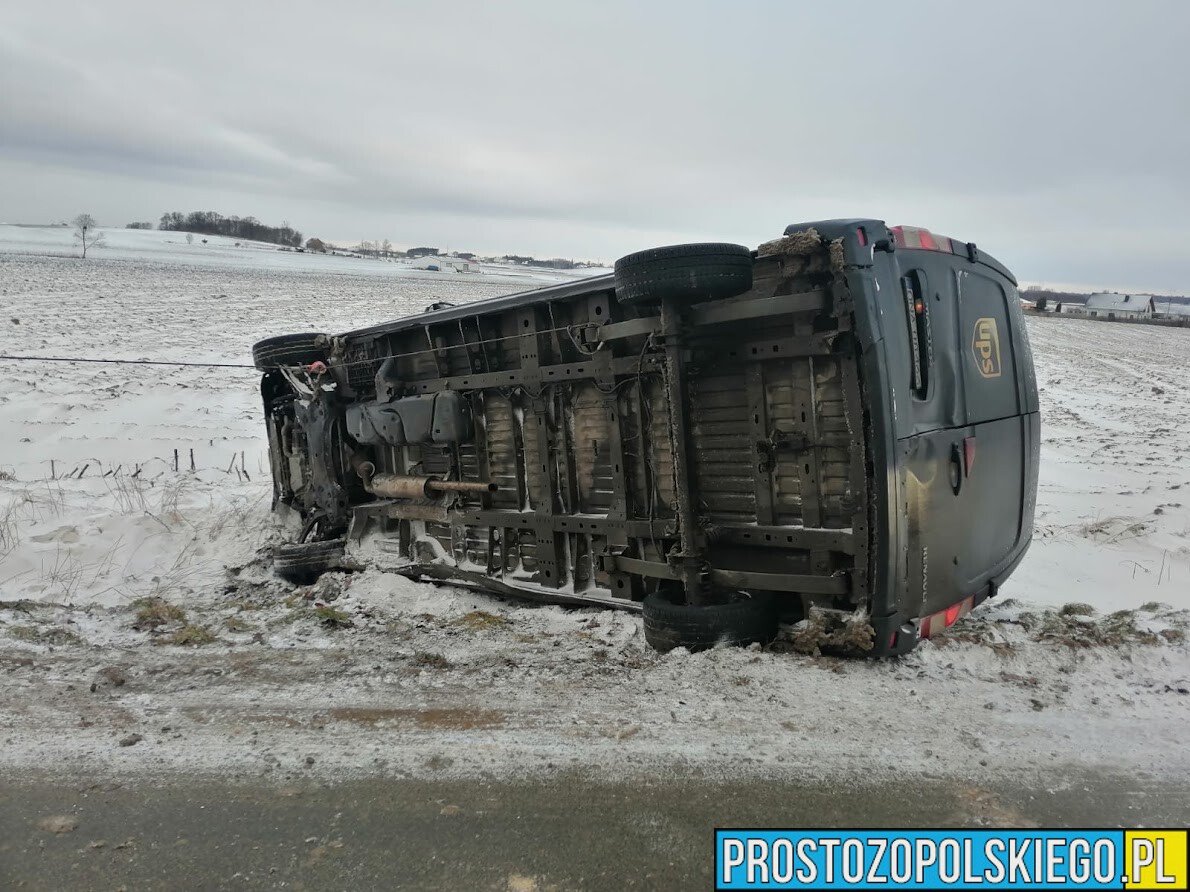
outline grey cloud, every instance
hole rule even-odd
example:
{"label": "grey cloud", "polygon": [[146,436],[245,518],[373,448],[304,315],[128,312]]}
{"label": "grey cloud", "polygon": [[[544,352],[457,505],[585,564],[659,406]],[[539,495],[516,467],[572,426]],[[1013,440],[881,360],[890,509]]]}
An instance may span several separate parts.
{"label": "grey cloud", "polygon": [[[986,242],[1025,278],[1134,278],[1141,286],[1190,289],[1190,262],[1165,257],[1189,235],[1190,185],[1181,170],[1190,142],[1181,56],[1190,10],[1176,0],[1119,6],[1107,2],[848,4],[660,2],[576,5],[541,3],[455,3],[447,13],[431,4],[208,4],[183,10],[158,3],[112,2],[67,21],[34,7],[15,10],[0,27],[0,79],[21,89],[0,93],[0,158],[45,170],[104,171],[158,186],[159,205],[138,210],[113,193],[106,213],[138,218],[162,212],[203,188],[265,207],[282,206],[308,232],[355,218],[351,236],[420,241],[422,227],[453,231],[456,243],[495,236],[506,250],[605,255],[666,237],[764,238],[795,218],[872,213]],[[1136,245],[1110,259],[1086,245],[1131,242]]]}

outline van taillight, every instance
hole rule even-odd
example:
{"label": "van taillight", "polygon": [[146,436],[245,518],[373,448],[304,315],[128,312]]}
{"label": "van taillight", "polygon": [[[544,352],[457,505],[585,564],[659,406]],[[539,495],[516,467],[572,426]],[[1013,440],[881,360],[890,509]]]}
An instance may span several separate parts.
{"label": "van taillight", "polygon": [[858,243],[861,247],[867,246],[867,238],[865,230],[861,227],[857,227],[856,232]]}
{"label": "van taillight", "polygon": [[890,230],[895,246],[899,248],[928,250],[949,253],[966,253],[966,246],[947,237],[934,234],[928,230],[919,227],[901,226],[895,226]]}
{"label": "van taillight", "polygon": [[945,626],[948,628],[954,624],[958,618],[961,610],[962,604],[960,603],[948,607],[945,611]]}
{"label": "van taillight", "polygon": [[925,300],[921,277],[918,272],[914,271],[902,277],[901,281],[907,316],[911,370],[911,387],[915,396],[919,399],[924,399],[928,396],[929,382],[929,371],[932,348],[928,308]]}

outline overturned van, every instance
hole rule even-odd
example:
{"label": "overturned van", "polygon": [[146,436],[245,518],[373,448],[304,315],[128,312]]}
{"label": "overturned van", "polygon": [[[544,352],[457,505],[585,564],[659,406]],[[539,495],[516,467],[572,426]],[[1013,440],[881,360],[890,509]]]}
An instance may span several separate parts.
{"label": "overturned van", "polygon": [[271,338],[255,345],[269,439],[276,508],[301,517],[298,541],[276,549],[276,572],[294,581],[309,581],[353,552],[388,555],[390,568],[412,577],[555,602],[641,609],[648,642],[661,649],[771,640],[781,623],[813,618],[823,642],[877,655],[904,653],[993,594],[1026,553],[1032,530],[1039,455],[1039,416],[1033,364],[1013,276],[977,246],[916,229],[860,219],[797,224],[755,250],[732,244],[681,245],[628,255],[607,275],[460,306],[436,305],[422,314],[342,334],[304,333]]}

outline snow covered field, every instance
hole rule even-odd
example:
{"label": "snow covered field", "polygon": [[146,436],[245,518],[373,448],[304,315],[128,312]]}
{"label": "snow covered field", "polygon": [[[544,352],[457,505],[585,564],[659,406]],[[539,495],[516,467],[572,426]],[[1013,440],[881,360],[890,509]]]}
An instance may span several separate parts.
{"label": "snow covered field", "polygon": [[[188,243],[184,232],[122,229],[98,227],[104,238],[88,259],[156,262],[179,266],[250,270],[259,272],[332,273],[366,276],[440,279],[461,275],[468,279],[504,282],[506,291],[562,279],[586,276],[601,271],[597,269],[564,271],[524,267],[506,263],[476,264],[477,273],[461,274],[414,269],[410,260],[381,260],[343,255],[303,253],[282,249],[276,245],[212,235],[194,235],[194,243]],[[0,254],[76,257],[82,253],[72,227],[0,224]]]}
{"label": "snow covered field", "polygon": [[[1154,780],[1190,773],[1190,653],[1185,636],[1190,606],[1190,331],[1035,317],[1029,320],[1042,392],[1043,454],[1036,534],[1031,552],[998,599],[902,660],[872,663],[796,655],[787,647],[657,655],[644,644],[638,616],[534,606],[414,583],[373,570],[327,576],[312,588],[294,588],[271,576],[267,550],[284,535],[268,512],[270,492],[254,370],[0,361],[0,667],[0,730],[10,771],[62,765],[114,773],[211,772],[227,775],[514,775],[577,767],[619,776],[694,768],[716,776],[782,774],[831,779],[1016,776],[1057,784],[1067,768],[1109,770]],[[248,363],[253,341],[285,331],[346,329],[393,318],[440,300],[462,302],[531,286],[533,281],[419,272],[391,264],[211,246],[164,245],[114,244],[87,261],[29,254],[53,252],[0,226],[0,353]]]}

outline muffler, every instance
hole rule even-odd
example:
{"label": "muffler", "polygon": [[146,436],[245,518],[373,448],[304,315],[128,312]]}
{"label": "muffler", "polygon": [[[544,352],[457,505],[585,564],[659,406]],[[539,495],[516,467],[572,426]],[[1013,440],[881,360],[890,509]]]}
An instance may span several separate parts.
{"label": "muffler", "polygon": [[374,463],[353,456],[351,464],[363,482],[364,489],[377,497],[395,499],[432,499],[444,493],[482,494],[496,492],[498,488],[497,484],[489,482],[451,481],[432,476],[415,477],[385,473],[376,474]]}

